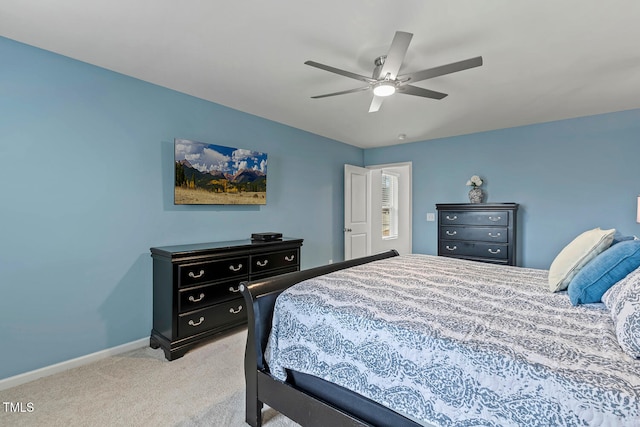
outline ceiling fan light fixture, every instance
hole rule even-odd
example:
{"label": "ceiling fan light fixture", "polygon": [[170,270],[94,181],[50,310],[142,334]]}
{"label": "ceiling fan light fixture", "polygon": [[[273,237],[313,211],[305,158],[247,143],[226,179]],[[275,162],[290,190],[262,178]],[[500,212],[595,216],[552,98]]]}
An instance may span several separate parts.
{"label": "ceiling fan light fixture", "polygon": [[373,91],[373,93],[377,96],[385,97],[394,94],[396,91],[396,87],[394,83],[386,81],[385,81],[378,83],[374,86]]}
{"label": "ceiling fan light fixture", "polygon": [[408,47],[413,35],[406,32],[396,31],[387,55],[377,57],[374,61],[375,67],[370,77],[358,74],[313,61],[306,61],[305,64],[336,74],[366,83],[366,86],[312,97],[313,99],[366,91],[372,91],[374,96],[369,107],[369,113],[378,112],[385,98],[399,92],[404,95],[409,95],[438,100],[443,99],[447,94],[411,85],[414,83],[440,76],[457,72],[483,65],[483,60],[481,56],[476,57],[406,74],[398,74],[403,64]]}

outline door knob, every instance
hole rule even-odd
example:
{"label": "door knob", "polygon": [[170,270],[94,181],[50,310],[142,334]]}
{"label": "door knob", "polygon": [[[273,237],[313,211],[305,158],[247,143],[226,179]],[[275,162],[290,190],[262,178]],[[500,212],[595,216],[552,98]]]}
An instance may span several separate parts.
{"label": "door knob", "polygon": [[352,229],[350,228],[344,228],[344,232],[352,232]]}

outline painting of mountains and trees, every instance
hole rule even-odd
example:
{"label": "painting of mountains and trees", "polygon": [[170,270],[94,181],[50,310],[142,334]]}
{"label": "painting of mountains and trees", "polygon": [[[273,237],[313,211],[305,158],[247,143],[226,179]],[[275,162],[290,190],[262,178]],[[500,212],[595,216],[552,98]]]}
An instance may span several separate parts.
{"label": "painting of mountains and trees", "polygon": [[267,172],[267,154],[253,151],[181,139],[175,139],[175,184],[174,201],[175,205],[190,204],[214,204],[259,205],[266,204]]}

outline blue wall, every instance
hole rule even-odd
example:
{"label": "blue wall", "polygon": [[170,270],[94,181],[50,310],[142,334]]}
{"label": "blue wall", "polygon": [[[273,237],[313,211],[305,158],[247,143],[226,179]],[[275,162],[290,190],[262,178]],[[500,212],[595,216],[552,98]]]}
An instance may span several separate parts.
{"label": "blue wall", "polygon": [[636,198],[640,192],[640,110],[593,116],[376,149],[365,150],[365,165],[413,161],[413,252],[437,254],[437,231],[435,222],[426,222],[426,212],[435,212],[435,203],[468,203],[466,181],[476,173],[483,178],[487,202],[516,202],[520,204],[519,221],[519,265],[547,269],[561,248],[583,231],[597,227],[618,229],[624,234],[640,235],[640,224],[636,224]]}
{"label": "blue wall", "polygon": [[[1,201],[0,272],[0,341],[2,348],[1,379],[149,336],[151,328],[152,292],[150,246],[242,239],[257,231],[282,231],[288,236],[305,238],[301,259],[303,269],[343,258],[343,163],[363,164],[363,150],[221,106],[0,37],[0,187]],[[233,207],[173,206],[173,137],[263,151],[269,153],[267,206]]]}

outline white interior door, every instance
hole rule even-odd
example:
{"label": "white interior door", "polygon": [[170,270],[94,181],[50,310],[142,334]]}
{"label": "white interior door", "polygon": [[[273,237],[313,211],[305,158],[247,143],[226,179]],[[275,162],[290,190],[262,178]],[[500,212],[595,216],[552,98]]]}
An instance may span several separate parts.
{"label": "white interior door", "polygon": [[344,218],[344,244],[345,260],[361,257],[371,254],[371,242],[370,238],[371,228],[371,205],[370,201],[371,181],[370,170],[352,165],[345,165],[344,174],[344,189],[345,195]]}

